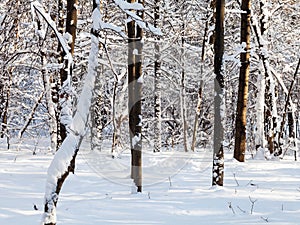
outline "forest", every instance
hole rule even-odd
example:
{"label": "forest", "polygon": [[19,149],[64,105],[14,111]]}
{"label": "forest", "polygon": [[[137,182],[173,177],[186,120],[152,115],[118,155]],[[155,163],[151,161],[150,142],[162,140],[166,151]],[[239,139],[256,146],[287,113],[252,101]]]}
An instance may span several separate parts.
{"label": "forest", "polygon": [[[86,174],[94,173],[91,182],[96,182],[96,178],[109,181],[116,198],[119,184],[129,188],[143,201],[152,200],[151,188],[155,187],[153,192],[165,197],[159,185],[165,183],[173,193],[174,179],[184,187],[194,190],[202,185],[214,191],[224,190],[226,198],[221,194],[216,198],[225,198],[227,211],[232,216],[247,214],[243,206],[230,200],[229,191],[242,192],[251,206],[247,216],[254,215],[257,199],[248,196],[248,188],[259,187],[252,179],[262,179],[264,170],[273,183],[271,169],[283,167],[276,173],[284,180],[288,174],[295,193],[287,201],[299,200],[300,164],[298,163],[300,138],[300,53],[300,3],[296,0],[190,0],[186,1],[160,0],[95,0],[91,1],[69,0],[44,1],[4,0],[0,2],[0,156],[2,164],[18,163],[19,158],[25,157],[29,164],[21,162],[18,168],[37,162],[29,171],[41,171],[37,183],[46,182],[46,187],[39,187],[39,197],[44,197],[43,202],[35,209],[45,225],[57,225],[61,194],[69,188],[68,184],[70,173]],[[78,218],[69,224],[120,224],[120,222],[96,221],[78,223]],[[161,224],[183,224],[184,220],[166,219]],[[277,217],[273,210],[277,224],[285,224],[287,216]],[[271,222],[268,216],[257,214],[261,223]],[[0,166],[0,178],[7,179],[5,166]],[[196,185],[194,180],[200,172],[206,174]],[[205,199],[194,197],[200,201],[209,202],[214,193]],[[273,184],[274,189],[284,189],[280,183]],[[0,222],[6,208],[0,206]],[[185,182],[185,176],[191,176],[190,185]],[[150,219],[143,221],[136,224],[151,224]],[[244,222],[236,220],[233,224],[246,224],[247,217]],[[240,173],[238,178],[236,170],[244,170],[246,174]],[[178,198],[188,198],[179,191]],[[64,218],[59,224],[67,224],[68,219]],[[206,223],[214,217],[207,214]],[[126,223],[135,225],[134,218]],[[26,181],[20,181],[19,185],[26,186]],[[281,212],[285,212],[284,202],[281,208]],[[221,218],[212,223],[217,225]],[[188,222],[195,225],[195,219]],[[280,194],[288,195],[288,191]]]}

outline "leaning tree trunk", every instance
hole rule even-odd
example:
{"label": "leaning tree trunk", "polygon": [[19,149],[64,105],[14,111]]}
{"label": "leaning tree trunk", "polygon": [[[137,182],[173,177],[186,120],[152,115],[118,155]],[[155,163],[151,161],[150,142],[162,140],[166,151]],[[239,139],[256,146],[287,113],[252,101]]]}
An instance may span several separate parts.
{"label": "leaning tree trunk", "polygon": [[[45,200],[43,220],[42,223],[45,225],[56,225],[57,222],[56,217],[56,208],[60,192],[64,182],[68,176],[70,172],[74,173],[75,165],[75,160],[86,130],[92,98],[96,74],[98,51],[99,43],[96,30],[92,29],[91,42],[91,48],[89,58],[88,72],[78,103],[76,112],[70,124],[70,128],[71,132],[67,135],[60,148],[55,155],[48,170],[45,195]],[[33,5],[34,9],[47,20],[49,25],[53,24],[49,15],[46,14],[38,2],[34,2]],[[60,41],[64,41],[62,37],[55,28],[52,27],[56,33]],[[100,16],[100,12],[95,9],[93,13],[93,17]]]}
{"label": "leaning tree trunk", "polygon": [[[128,35],[128,95],[129,125],[130,140],[131,156],[131,176],[137,188],[138,193],[142,191],[142,143],[141,124],[142,120],[141,109],[141,99],[142,77],[142,46],[143,30],[133,20],[127,23]],[[137,11],[137,14],[142,20],[144,15],[143,11]],[[135,3],[135,0],[128,0],[129,3]],[[139,1],[139,3],[143,3],[143,1]]]}
{"label": "leaning tree trunk", "polygon": [[239,161],[243,162],[245,161],[246,141],[246,116],[247,110],[248,88],[249,77],[250,65],[250,34],[251,0],[243,0],[242,2],[241,9],[244,13],[241,13],[241,38],[240,43],[246,45],[243,52],[240,55],[240,60],[241,64],[239,78],[239,85],[238,94],[236,120],[235,133],[235,137],[234,158]]}
{"label": "leaning tree trunk", "polygon": [[279,156],[283,153],[282,146],[282,139],[286,117],[287,116],[288,121],[287,121],[289,129],[289,141],[295,151],[294,157],[296,162],[297,158],[297,142],[296,137],[295,122],[294,113],[295,110],[291,103],[291,96],[294,85],[295,84],[300,65],[300,57],[291,83],[287,94],[286,99],[284,111],[282,118],[280,129],[280,132],[278,136],[278,140],[279,146],[278,150],[274,153],[275,156]]}
{"label": "leaning tree trunk", "polygon": [[224,121],[225,106],[224,95],[224,68],[223,64],[224,46],[224,22],[225,4],[225,0],[216,0],[216,17],[215,28],[214,57],[214,72],[216,76],[214,82],[214,88],[215,92],[214,101],[214,127],[213,160],[212,185],[216,185],[223,186],[224,166],[224,152],[223,148],[224,134],[224,129],[223,125]]}

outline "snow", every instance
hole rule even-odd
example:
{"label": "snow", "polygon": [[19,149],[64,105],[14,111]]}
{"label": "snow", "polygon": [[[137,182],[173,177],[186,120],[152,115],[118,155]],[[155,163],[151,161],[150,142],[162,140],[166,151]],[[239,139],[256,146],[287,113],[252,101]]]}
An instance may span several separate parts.
{"label": "snow", "polygon": [[121,0],[114,0],[115,4],[119,6],[122,10],[144,10],[144,8],[142,4],[136,2],[134,3],[128,3],[127,1]]}
{"label": "snow", "polygon": [[66,33],[65,32],[63,36],[68,44],[71,44],[73,40],[71,39],[73,38],[71,34],[67,32]]}
{"label": "snow", "polygon": [[[77,158],[75,175],[71,175],[64,184],[57,209],[58,224],[71,225],[118,224],[173,224],[195,224],[204,225],[231,224],[235,225],[248,224],[266,224],[266,219],[270,224],[279,225],[299,225],[300,213],[299,203],[300,197],[299,183],[300,179],[300,163],[288,159],[280,161],[270,161],[249,159],[244,164],[232,159],[232,154],[228,152],[225,156],[225,182],[224,187],[211,187],[211,152],[203,149],[197,152],[198,156],[191,155],[184,161],[172,161],[172,156],[168,157],[172,166],[178,166],[179,170],[174,171],[170,170],[162,175],[159,171],[164,169],[162,161],[163,154],[154,159],[155,154],[145,154],[143,162],[147,162],[149,167],[142,170],[147,174],[157,178],[157,182],[147,182],[143,189],[143,193],[132,193],[132,183],[129,177],[129,170],[124,171],[124,177],[118,176],[119,166],[112,172],[113,164],[102,173],[98,170],[106,167],[105,160],[88,151],[86,144]],[[0,177],[1,181],[0,224],[16,225],[21,224],[39,224],[43,209],[43,202],[44,180],[46,176],[46,171],[54,155],[41,152],[32,156],[32,152],[23,148],[19,151],[7,151],[2,148],[0,152]],[[115,158],[113,162],[117,160],[128,163],[127,169],[130,163],[130,155],[128,151],[119,158]],[[107,175],[113,178],[102,176],[106,171],[112,171]],[[101,162],[103,167],[99,167],[96,161]],[[252,209],[250,199],[255,202]],[[35,204],[38,210],[33,209]],[[39,149],[46,146],[38,146]],[[153,162],[157,163],[150,167]]]}
{"label": "snow", "polygon": [[158,28],[156,28],[151,24],[143,22],[143,20],[134,12],[131,10],[139,11],[144,10],[144,8],[142,4],[136,2],[134,3],[129,3],[123,0],[114,0],[115,4],[131,18],[132,19],[127,19],[126,22],[133,20],[143,29],[151,32],[156,35],[160,35],[159,36],[163,35],[162,31]]}
{"label": "snow", "polygon": [[123,32],[121,27],[113,25],[114,24],[107,23],[103,21],[102,20],[102,16],[99,9],[95,9],[93,12],[92,16],[93,24],[93,28],[96,30],[103,30],[108,29],[114,31],[120,35],[121,37],[125,38],[127,37],[125,33]]}
{"label": "snow", "polygon": [[138,55],[138,49],[134,49],[132,54],[134,55]]}
{"label": "snow", "polygon": [[141,136],[139,135],[137,136],[136,134],[132,139],[132,146],[135,147],[139,142],[140,144],[141,138]]}

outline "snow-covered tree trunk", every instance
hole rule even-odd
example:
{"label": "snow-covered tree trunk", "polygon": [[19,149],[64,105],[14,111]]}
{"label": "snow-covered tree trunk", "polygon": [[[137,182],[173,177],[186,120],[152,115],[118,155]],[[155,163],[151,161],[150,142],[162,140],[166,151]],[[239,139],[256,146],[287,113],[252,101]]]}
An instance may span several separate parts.
{"label": "snow-covered tree trunk", "polygon": [[[93,97],[91,108],[91,149],[93,150],[98,149],[96,150],[101,150],[103,140],[102,131],[104,127],[104,123],[102,120],[104,109],[103,97],[102,93],[103,65],[100,65],[98,69],[98,74],[96,77],[95,83],[95,87]],[[100,58],[102,58],[103,54],[103,47],[102,49],[100,45],[99,53],[100,51]]]}
{"label": "snow-covered tree trunk", "polygon": [[240,44],[245,45],[244,50],[240,55],[240,60],[241,64],[239,78],[239,84],[237,106],[236,120],[235,131],[235,141],[234,154],[234,158],[241,162],[245,162],[246,140],[246,122],[247,124],[246,115],[247,111],[248,89],[249,78],[250,66],[250,27],[251,5],[251,0],[242,0],[241,10],[244,13],[241,13],[241,33]]}
{"label": "snow-covered tree trunk", "polygon": [[256,125],[255,138],[255,142],[256,150],[260,149],[261,148],[265,148],[264,129],[264,107],[265,85],[265,81],[264,76],[260,70],[258,75],[257,82],[257,93],[256,112]]}
{"label": "snow-covered tree trunk", "polygon": [[[91,106],[91,102],[96,72],[98,52],[98,48],[99,44],[98,39],[95,35],[91,35],[91,48],[89,56],[88,74],[85,79],[83,88],[78,103],[75,114],[70,124],[70,132],[55,155],[48,170],[45,195],[45,202],[43,219],[42,223],[46,225],[56,225],[56,207],[60,191],[65,180],[70,172],[74,172],[75,163],[75,159],[81,143],[86,131],[90,106]],[[57,30],[54,23],[51,19],[49,15],[45,13],[41,5],[37,2],[33,2],[32,7],[36,10],[38,14],[42,16],[52,28],[56,34],[63,48],[67,49],[67,44]],[[99,9],[95,9],[93,12],[93,29],[99,29],[99,20],[101,19]],[[68,58],[70,63],[73,58]]]}
{"label": "snow-covered tree trunk", "polygon": [[[264,128],[266,140],[268,144],[268,148],[271,155],[278,147],[277,139],[279,134],[278,118],[276,100],[277,100],[276,87],[276,83],[272,75],[271,69],[268,58],[269,58],[268,52],[263,35],[261,32],[266,30],[266,21],[262,19],[263,25],[262,23],[259,30],[258,22],[255,17],[252,17],[252,24],[253,28],[259,47],[259,56],[262,62],[264,70],[265,89],[264,100]],[[265,15],[264,9],[262,11]]]}
{"label": "snow-covered tree trunk", "polygon": [[264,37],[268,27],[268,16],[269,12],[266,6],[266,0],[260,0],[260,9],[261,13],[260,26],[260,51],[261,49],[260,57],[262,61],[265,68],[265,111],[265,134],[268,145],[269,152],[272,153],[277,150],[278,146],[277,140],[279,133],[277,106],[276,102],[277,98],[276,89],[276,83],[273,77],[269,68],[270,67],[268,59],[268,49],[265,43],[266,43]]}
{"label": "snow-covered tree trunk", "polygon": [[7,145],[7,149],[11,148],[10,147],[10,142],[8,130],[8,114],[10,98],[11,93],[12,77],[12,68],[10,68],[7,72],[7,80],[3,88],[3,94],[2,92],[3,98],[3,110],[1,113],[2,118],[1,119],[1,133],[0,138],[2,138],[6,137]]}
{"label": "snow-covered tree trunk", "polygon": [[91,109],[91,149],[94,150],[96,149],[101,150],[102,143],[103,139],[102,134],[103,127],[103,123],[101,120],[101,112],[103,104],[103,97],[101,91],[101,83],[100,79],[102,72],[99,72],[96,78],[94,94]]}
{"label": "snow-covered tree trunk", "polygon": [[[58,73],[51,76],[52,98],[54,103],[56,107],[55,109],[56,113],[57,136],[57,143],[56,150],[58,150],[62,143],[66,135],[65,131],[64,126],[61,122],[61,108],[62,108],[60,99],[61,91],[61,85],[62,81],[61,80],[65,73],[65,71],[63,67]],[[58,3],[57,29],[60,34],[63,35],[65,26],[65,12],[64,1],[62,0],[58,0],[57,5]],[[65,54],[60,43],[58,45],[58,51],[59,55],[58,62],[63,65],[64,63],[64,56]]]}
{"label": "snow-covered tree trunk", "polygon": [[[59,92],[59,101],[60,121],[60,125],[59,132],[60,142],[62,142],[66,137],[68,130],[68,126],[70,123],[72,116],[72,97],[73,99],[71,79],[72,80],[73,65],[69,66],[70,62],[68,62],[68,58],[64,58],[66,53],[62,50],[62,62],[64,65],[60,72],[60,84],[61,88]],[[64,36],[67,41],[70,48],[70,52],[73,57],[74,53],[74,49],[76,36],[77,18],[77,10],[78,0],[67,0],[66,13],[67,11],[66,20],[65,31]],[[59,19],[59,23],[61,26],[62,21]],[[62,10],[59,11],[62,13]]]}
{"label": "snow-covered tree trunk", "polygon": [[[159,152],[161,149],[161,120],[162,116],[161,107],[161,63],[160,42],[161,39],[160,36],[156,36],[155,41],[155,52],[154,73],[154,102],[155,106],[154,111],[154,152]],[[158,29],[161,25],[161,14],[160,16],[161,1],[159,0],[155,0],[154,17],[154,26]]]}
{"label": "snow-covered tree trunk", "polygon": [[224,129],[223,125],[224,121],[225,106],[224,89],[224,67],[223,63],[224,47],[224,22],[225,4],[225,0],[216,0],[216,17],[215,26],[214,59],[214,74],[215,72],[214,87],[215,92],[214,101],[214,129],[213,158],[212,181],[212,185],[223,186],[224,166],[224,152],[223,148],[224,134]]}

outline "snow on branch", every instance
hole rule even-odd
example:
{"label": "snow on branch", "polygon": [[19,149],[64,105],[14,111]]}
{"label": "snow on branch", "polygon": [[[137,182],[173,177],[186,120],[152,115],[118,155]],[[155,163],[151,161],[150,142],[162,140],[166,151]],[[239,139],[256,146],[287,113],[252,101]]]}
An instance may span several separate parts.
{"label": "snow on branch", "polygon": [[58,30],[54,21],[53,21],[48,13],[46,13],[43,7],[38,1],[35,1],[31,3],[32,13],[33,19],[35,19],[35,15],[38,15],[42,17],[51,28],[54,32],[59,42],[60,43],[65,54],[65,59],[67,59],[68,63],[68,70],[70,69],[72,64],[73,64],[73,58],[70,52],[70,48],[66,40],[63,36]]}
{"label": "snow on branch", "polygon": [[144,10],[144,9],[143,5],[137,2],[133,3],[129,3],[123,0],[114,0],[114,1],[119,7],[121,9],[124,11],[127,10]]}
{"label": "snow on branch", "polygon": [[155,28],[153,25],[143,21],[143,19],[141,18],[134,12],[131,10],[137,10],[135,11],[141,10],[139,11],[144,10],[144,8],[142,4],[138,3],[129,3],[123,0],[114,0],[115,4],[124,12],[129,16],[129,20],[127,21],[133,20],[143,29],[151,32],[156,35],[160,35],[159,36],[163,35],[163,34],[159,28]]}
{"label": "snow on branch", "polygon": [[102,30],[108,29],[113,31],[119,34],[121,37],[126,38],[127,38],[127,36],[122,30],[122,28],[109,23],[105,23],[102,19],[102,16],[99,9],[96,8],[93,12],[92,16],[93,24],[93,29],[97,31]]}

